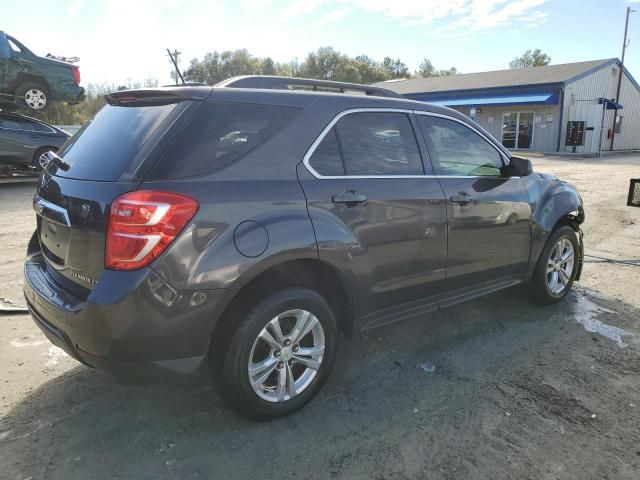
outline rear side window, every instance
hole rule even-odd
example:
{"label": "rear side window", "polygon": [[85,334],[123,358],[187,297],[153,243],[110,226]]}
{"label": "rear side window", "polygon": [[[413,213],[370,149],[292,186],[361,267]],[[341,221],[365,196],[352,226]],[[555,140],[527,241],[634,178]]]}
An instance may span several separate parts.
{"label": "rear side window", "polygon": [[53,167],[55,175],[70,178],[101,181],[114,181],[119,179],[123,172],[129,168],[134,161],[137,153],[166,118],[176,107],[177,103],[157,106],[105,106],[88,125],[87,125],[66,144],[60,153],[69,167],[65,170]]}
{"label": "rear side window", "polygon": [[23,126],[21,122],[16,118],[10,117],[6,117],[0,116],[0,128],[15,130],[22,130]]}
{"label": "rear side window", "polygon": [[319,174],[325,176],[387,176],[420,175],[424,174],[419,150],[412,126],[407,114],[394,112],[360,112],[346,115],[338,121],[318,146],[310,158],[309,164]]}
{"label": "rear side window", "polygon": [[4,128],[14,130],[18,130],[39,132],[43,132],[52,133],[51,129],[43,125],[31,120],[18,117],[0,117],[0,128]]}
{"label": "rear side window", "polygon": [[217,171],[234,162],[274,134],[298,113],[301,109],[282,106],[225,102],[204,102],[193,117],[165,152],[150,174],[148,178],[152,180],[191,177]]}

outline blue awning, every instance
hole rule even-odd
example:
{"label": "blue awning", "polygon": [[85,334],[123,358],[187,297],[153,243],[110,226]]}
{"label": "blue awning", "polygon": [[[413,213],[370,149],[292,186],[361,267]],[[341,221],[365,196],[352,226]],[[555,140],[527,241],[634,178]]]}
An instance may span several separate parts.
{"label": "blue awning", "polygon": [[623,105],[607,99],[600,99],[600,103],[605,103],[606,107],[607,110],[612,109],[617,110],[619,110],[623,109]]}
{"label": "blue awning", "polygon": [[522,105],[539,104],[554,105],[558,103],[558,99],[556,93],[527,93],[529,94],[511,95],[494,95],[478,96],[463,98],[443,98],[413,97],[413,98],[431,103],[450,107],[475,106],[508,105]]}

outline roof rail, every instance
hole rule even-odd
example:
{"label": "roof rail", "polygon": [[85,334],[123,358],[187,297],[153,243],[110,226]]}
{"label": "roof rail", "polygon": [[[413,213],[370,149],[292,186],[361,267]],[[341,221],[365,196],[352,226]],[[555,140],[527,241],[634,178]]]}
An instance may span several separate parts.
{"label": "roof rail", "polygon": [[251,75],[249,76],[241,76],[229,78],[213,86],[217,87],[238,88],[273,89],[282,90],[309,89],[315,91],[329,91],[336,90],[341,93],[356,92],[361,92],[366,95],[399,98],[404,98],[403,96],[388,89],[375,86],[336,81],[289,77]]}

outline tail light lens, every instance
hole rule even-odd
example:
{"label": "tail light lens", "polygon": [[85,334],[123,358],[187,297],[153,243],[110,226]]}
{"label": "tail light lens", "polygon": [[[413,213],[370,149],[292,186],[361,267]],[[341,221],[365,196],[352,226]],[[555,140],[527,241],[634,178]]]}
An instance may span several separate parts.
{"label": "tail light lens", "polygon": [[105,264],[106,268],[117,270],[134,270],[144,267],[160,255],[183,230],[195,214],[199,206],[197,201],[186,195],[170,192],[140,190],[124,194],[113,201],[110,212],[107,232]]}
{"label": "tail light lens", "polygon": [[80,85],[81,80],[80,71],[78,67],[73,67],[72,70],[72,74],[76,85]]}

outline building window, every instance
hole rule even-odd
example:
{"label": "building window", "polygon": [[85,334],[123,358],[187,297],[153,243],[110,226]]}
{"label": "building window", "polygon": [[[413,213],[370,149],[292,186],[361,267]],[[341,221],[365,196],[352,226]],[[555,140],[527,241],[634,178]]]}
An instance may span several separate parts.
{"label": "building window", "polygon": [[622,123],[624,117],[620,115],[617,115],[615,121],[614,128],[614,132],[615,134],[619,134],[621,133],[621,129]]}

